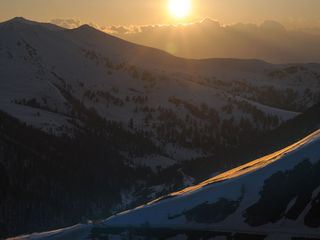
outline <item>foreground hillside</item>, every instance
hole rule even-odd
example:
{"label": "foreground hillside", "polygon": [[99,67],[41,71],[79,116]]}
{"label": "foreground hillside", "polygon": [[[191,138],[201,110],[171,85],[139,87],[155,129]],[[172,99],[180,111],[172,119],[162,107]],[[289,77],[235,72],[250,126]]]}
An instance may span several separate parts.
{"label": "foreground hillside", "polygon": [[320,236],[319,232],[320,222],[319,214],[320,160],[320,131],[317,131],[302,140],[284,149],[217,176],[200,184],[166,196],[134,210],[117,215],[105,221],[104,224],[109,227],[140,227],[146,225],[151,228],[205,229],[224,232],[229,231],[273,233],[288,233],[293,235]]}
{"label": "foreground hillside", "polygon": [[202,183],[165,196],[133,210],[118,214],[106,220],[99,224],[76,226],[70,229],[65,229],[55,232],[27,236],[17,239],[64,239],[65,234],[71,236],[83,232],[73,239],[105,239],[118,237],[133,239],[137,237],[156,238],[162,236],[163,239],[187,239],[192,236],[197,237],[202,236],[206,238],[220,236],[220,239],[256,239],[291,239],[291,237],[301,237],[305,239],[315,239],[320,238],[319,230],[320,222],[319,214],[320,180],[320,129],[300,141],[281,150],[221,174]]}

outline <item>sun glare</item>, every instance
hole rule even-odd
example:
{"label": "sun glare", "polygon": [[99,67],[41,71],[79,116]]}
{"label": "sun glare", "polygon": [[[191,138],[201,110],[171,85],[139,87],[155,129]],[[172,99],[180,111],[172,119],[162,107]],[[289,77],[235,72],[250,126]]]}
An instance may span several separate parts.
{"label": "sun glare", "polygon": [[190,14],[192,6],[192,4],[191,0],[169,0],[168,3],[169,10],[171,15],[176,18],[179,19],[185,18],[186,17]]}

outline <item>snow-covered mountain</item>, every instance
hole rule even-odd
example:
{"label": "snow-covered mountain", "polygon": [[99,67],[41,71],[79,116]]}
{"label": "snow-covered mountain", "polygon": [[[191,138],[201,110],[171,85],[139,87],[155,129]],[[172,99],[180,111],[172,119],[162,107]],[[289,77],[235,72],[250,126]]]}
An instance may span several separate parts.
{"label": "snow-covered mountain", "polygon": [[[126,130],[144,132],[154,144],[161,148],[163,153],[150,155],[146,158],[129,158],[127,152],[122,153],[131,160],[131,164],[141,164],[154,168],[158,166],[167,167],[181,161],[211,155],[214,149],[230,145],[238,145],[245,134],[251,134],[275,128],[282,122],[292,118],[318,101],[320,85],[320,64],[273,65],[257,60],[212,59],[204,60],[189,60],[175,57],[162,51],[133,44],[108,35],[86,25],[76,29],[68,30],[50,24],[36,23],[19,17],[0,24],[0,109],[28,124],[47,132],[60,136],[66,134],[71,136],[85,125],[83,118],[83,109],[92,110],[105,120],[120,123]],[[238,131],[239,140],[232,138],[229,133]]]}
{"label": "snow-covered mountain", "polygon": [[[179,58],[159,50],[130,43],[106,34],[86,25],[69,30],[50,24],[33,22],[22,18],[16,18],[0,24],[0,194],[0,216],[5,223],[0,225],[0,236],[44,230],[73,224],[83,218],[97,218],[106,217],[182,187],[189,186],[206,178],[213,173],[236,165],[247,159],[240,156],[235,162],[226,161],[224,157],[228,153],[235,155],[233,151],[247,145],[248,141],[264,134],[295,117],[319,101],[320,79],[320,64],[298,64],[276,65],[257,60],[221,59],[196,60]],[[19,219],[11,218],[18,213]],[[21,201],[22,197],[27,196],[27,200]]]}
{"label": "snow-covered mountain", "polygon": [[197,185],[182,190],[165,196],[132,210],[115,215],[99,223],[78,225],[73,227],[50,232],[23,236],[15,239],[119,239],[156,239],[160,237],[164,239],[187,239],[193,236],[199,239],[211,237],[211,239],[260,239],[306,239],[320,239],[319,231],[320,223],[319,212],[320,182],[319,174],[320,168],[320,129],[305,138],[283,149],[239,167],[223,173]]}
{"label": "snow-covered mountain", "polygon": [[163,229],[198,230],[221,232],[235,232],[268,235],[268,233],[298,236],[320,237],[319,229],[320,225],[319,211],[320,183],[320,129],[296,143],[281,150],[219,175],[202,183],[168,195],[133,210],[116,215],[104,221],[103,225],[108,228],[126,228],[130,227]]}

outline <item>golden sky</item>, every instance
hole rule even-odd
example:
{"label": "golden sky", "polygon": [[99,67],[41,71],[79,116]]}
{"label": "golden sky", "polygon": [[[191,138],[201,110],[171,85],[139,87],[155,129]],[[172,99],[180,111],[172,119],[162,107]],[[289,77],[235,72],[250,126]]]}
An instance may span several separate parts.
{"label": "golden sky", "polygon": [[319,23],[320,0],[192,0],[193,4],[192,10],[190,15],[182,20],[178,20],[171,16],[168,9],[168,0],[0,0],[0,22],[17,16],[21,16],[38,21],[47,21],[58,18],[68,18],[79,19],[83,22],[88,22],[100,25],[162,24],[174,23],[183,21],[186,22],[198,21],[207,17],[215,19],[225,24],[240,22],[260,22],[269,19],[276,20],[285,23],[292,23],[309,25],[311,26]]}

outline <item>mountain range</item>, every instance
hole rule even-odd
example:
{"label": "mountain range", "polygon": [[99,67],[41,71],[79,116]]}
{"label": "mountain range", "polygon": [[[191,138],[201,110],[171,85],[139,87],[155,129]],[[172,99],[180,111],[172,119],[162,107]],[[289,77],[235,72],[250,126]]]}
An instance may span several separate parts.
{"label": "mountain range", "polygon": [[[320,97],[320,64],[271,64],[260,60],[220,59],[205,59],[201,60],[180,58],[160,50],[131,43],[112,36],[86,25],[73,29],[65,29],[52,24],[34,22],[20,17],[0,24],[0,176],[1,180],[0,221],[0,236],[9,236],[72,225],[84,219],[102,219],[174,191],[200,182],[207,178],[245,163],[249,160],[290,144],[319,127],[318,117]],[[269,140],[276,144],[264,144]],[[302,124],[297,130],[296,123]]]}

